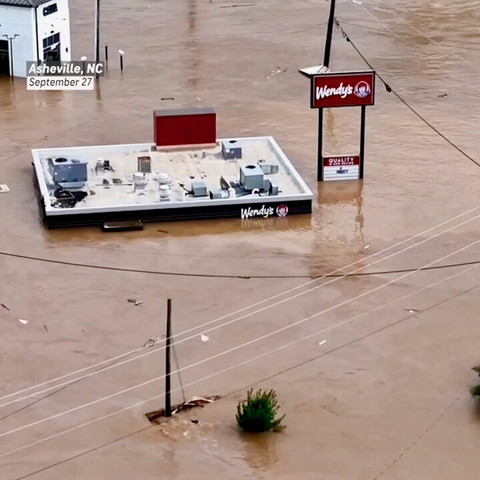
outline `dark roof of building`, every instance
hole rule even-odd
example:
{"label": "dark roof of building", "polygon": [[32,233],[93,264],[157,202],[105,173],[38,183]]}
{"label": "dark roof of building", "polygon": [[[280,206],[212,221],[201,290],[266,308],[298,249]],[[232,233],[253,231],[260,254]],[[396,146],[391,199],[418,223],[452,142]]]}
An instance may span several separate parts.
{"label": "dark roof of building", "polygon": [[48,2],[49,0],[0,0],[0,5],[14,6],[21,7],[33,8]]}

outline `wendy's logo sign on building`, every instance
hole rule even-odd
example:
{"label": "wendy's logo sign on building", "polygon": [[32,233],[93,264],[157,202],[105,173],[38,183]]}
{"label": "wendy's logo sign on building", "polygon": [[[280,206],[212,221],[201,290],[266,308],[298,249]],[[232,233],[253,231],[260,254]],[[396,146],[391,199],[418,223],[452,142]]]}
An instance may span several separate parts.
{"label": "wendy's logo sign on building", "polygon": [[284,217],[288,215],[288,208],[286,204],[281,204],[275,209],[271,206],[262,205],[261,207],[257,208],[247,207],[249,208],[242,208],[240,214],[242,219],[247,219],[257,217],[268,218],[272,216],[276,213],[277,217]]}
{"label": "wendy's logo sign on building", "polygon": [[323,108],[374,105],[374,88],[375,72],[333,73],[329,73],[312,76],[312,85],[311,104],[312,108]]}

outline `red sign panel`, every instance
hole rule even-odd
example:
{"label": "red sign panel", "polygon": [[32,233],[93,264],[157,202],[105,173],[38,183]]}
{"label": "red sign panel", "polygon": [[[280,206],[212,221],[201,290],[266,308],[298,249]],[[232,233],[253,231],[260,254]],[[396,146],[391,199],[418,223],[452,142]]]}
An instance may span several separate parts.
{"label": "red sign panel", "polygon": [[333,157],[323,157],[323,163],[324,167],[348,166],[356,166],[360,165],[360,156],[337,156]]}
{"label": "red sign panel", "polygon": [[311,87],[311,108],[324,108],[374,105],[375,72],[371,71],[363,71],[365,72],[329,73],[316,75],[312,76]]}

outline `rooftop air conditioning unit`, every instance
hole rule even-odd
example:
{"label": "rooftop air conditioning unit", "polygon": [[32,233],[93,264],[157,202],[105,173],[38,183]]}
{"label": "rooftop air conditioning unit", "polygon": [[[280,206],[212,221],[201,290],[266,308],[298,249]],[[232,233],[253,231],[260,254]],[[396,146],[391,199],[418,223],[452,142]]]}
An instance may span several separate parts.
{"label": "rooftop air conditioning unit", "polygon": [[240,184],[244,190],[249,191],[256,189],[263,190],[264,186],[264,173],[259,165],[247,165],[240,167]]}

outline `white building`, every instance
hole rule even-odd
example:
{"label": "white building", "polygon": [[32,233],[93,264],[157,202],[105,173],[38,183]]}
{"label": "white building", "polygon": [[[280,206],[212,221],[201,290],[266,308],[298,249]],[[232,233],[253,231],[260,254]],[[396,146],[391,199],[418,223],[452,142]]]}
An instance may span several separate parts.
{"label": "white building", "polygon": [[26,61],[71,61],[70,25],[68,0],[0,0],[0,75],[12,75],[18,77],[26,77]]}

